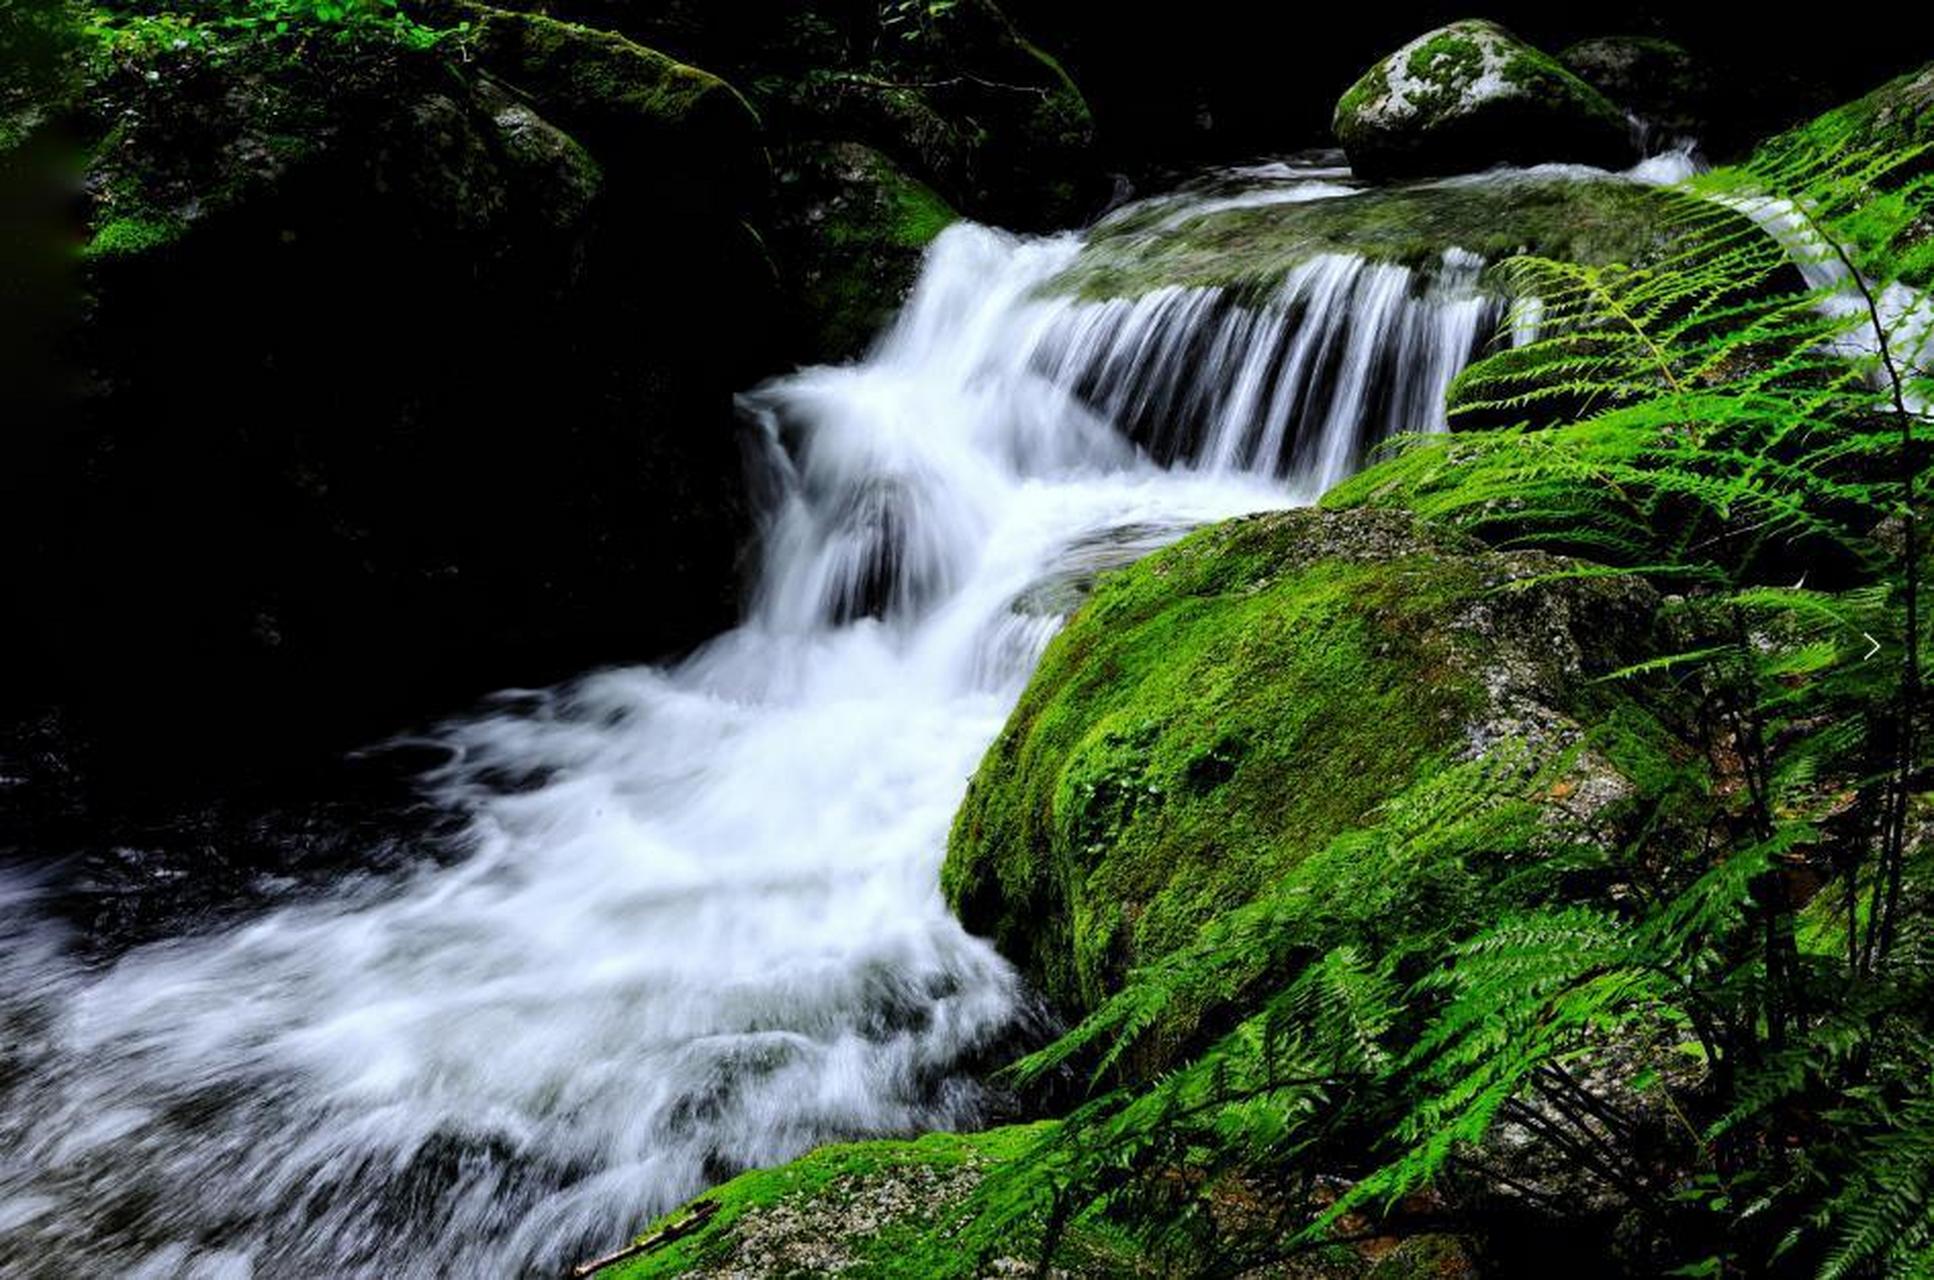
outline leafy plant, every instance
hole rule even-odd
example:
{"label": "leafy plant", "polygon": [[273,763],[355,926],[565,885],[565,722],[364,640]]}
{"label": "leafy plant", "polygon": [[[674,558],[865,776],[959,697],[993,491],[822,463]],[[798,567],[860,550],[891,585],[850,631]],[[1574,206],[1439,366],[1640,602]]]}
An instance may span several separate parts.
{"label": "leafy plant", "polygon": [[879,23],[884,32],[900,40],[911,43],[923,43],[931,40],[939,26],[957,7],[959,0],[888,0],[879,8]]}
{"label": "leafy plant", "polygon": [[400,0],[186,0],[180,5],[161,10],[142,6],[109,7],[93,11],[88,29],[97,41],[111,46],[122,43],[180,48],[241,39],[276,39],[323,38],[341,42],[370,41],[389,42],[411,49],[429,49],[467,28],[467,22],[448,29],[421,24],[404,9]]}
{"label": "leafy plant", "polygon": [[[1649,1225],[1655,1265],[1676,1274],[1926,1275],[1934,1272],[1934,886],[1921,844],[1927,772],[1922,512],[1934,310],[1919,290],[1934,274],[1934,183],[1923,142],[1874,139],[1844,112],[1671,196],[1672,251],[1645,265],[1596,267],[1526,258],[1506,268],[1541,335],[1472,366],[1452,391],[1461,420],[1508,424],[1419,440],[1331,497],[1336,504],[1398,503],[1502,545],[1552,548],[1580,557],[1571,573],[1644,573],[1669,592],[1672,649],[1614,676],[1641,691],[1670,737],[1640,773],[1646,809],[1615,846],[1549,840],[1535,798],[1564,762],[1518,753],[1453,768],[1431,794],[1399,797],[1377,821],[1132,981],[1094,1015],[1016,1069],[1023,1084],[1083,1070],[1088,1100],[982,1190],[979,1230],[998,1232],[1029,1216],[1046,1221],[1045,1269],[1060,1226],[1085,1215],[1111,1215],[1187,1271],[1233,1272],[1349,1236],[1441,1227],[1451,1201],[1568,1214],[1571,1195],[1498,1155],[1499,1130],[1573,1170]],[[1366,893],[1381,915],[1430,902],[1402,935],[1326,928],[1325,905]],[[1150,1043],[1191,1046],[1180,1068],[1147,1083],[1132,1066]]]}

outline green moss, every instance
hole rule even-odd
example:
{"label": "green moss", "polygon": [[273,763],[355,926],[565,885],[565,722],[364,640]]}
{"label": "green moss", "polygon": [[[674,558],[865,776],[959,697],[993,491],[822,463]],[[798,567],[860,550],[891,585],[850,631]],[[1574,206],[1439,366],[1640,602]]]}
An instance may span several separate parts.
{"label": "green moss", "polygon": [[[99,58],[80,127],[89,133],[85,170],[94,234],[82,253],[91,260],[130,257],[175,242],[195,227],[273,193],[298,166],[321,153],[356,104],[439,73],[437,53],[400,47],[390,40],[327,40],[308,47],[297,40],[186,25],[183,20],[159,19],[93,30]],[[203,39],[178,34],[202,29]]]}
{"label": "green moss", "polygon": [[83,249],[84,256],[93,259],[126,258],[152,251],[178,240],[185,230],[185,224],[175,218],[117,217],[102,225]]}
{"label": "green moss", "polygon": [[[1751,163],[1769,169],[1791,165],[1802,171],[1821,158],[1862,152],[1891,153],[1903,163],[1890,166],[1879,185],[1896,188],[1910,182],[1925,182],[1934,165],[1929,149],[1934,147],[1934,63],[1903,76],[1855,101],[1832,110],[1759,146]],[[1873,227],[1841,225],[1837,231],[1862,251],[1873,252],[1885,241],[1893,261],[1890,268],[1905,282],[1919,288],[1934,287],[1934,219],[1913,216],[1904,228],[1897,224],[1908,206],[1897,196],[1894,201],[1874,207]]]}
{"label": "green moss", "polygon": [[1072,1008],[1089,1007],[1109,991],[1127,966],[1163,955],[1191,938],[1204,921],[1252,898],[1260,887],[1349,829],[1451,749],[1482,695],[1454,654],[1457,641],[1439,624],[1453,604],[1482,590],[1480,569],[1466,557],[1420,544],[1393,558],[1300,560],[1296,543],[1318,517],[1305,513],[1219,524],[1104,582],[1050,650],[1012,719],[981,767],[956,822],[942,884],[965,918],[1042,979],[1051,997]]}
{"label": "green moss", "polygon": [[1157,205],[1097,229],[1077,261],[1048,288],[1092,299],[1138,295],[1166,285],[1273,285],[1294,268],[1322,253],[1354,253],[1374,260],[1416,267],[1435,263],[1449,247],[1462,248],[1495,262],[1522,252],[1592,264],[1643,262],[1668,245],[1666,198],[1651,188],[1611,179],[1597,182],[1518,180],[1378,188],[1339,198],[1215,212],[1166,227],[1172,209]]}
{"label": "green moss", "polygon": [[1428,86],[1427,91],[1411,93],[1411,103],[1428,115],[1434,115],[1453,107],[1483,74],[1485,58],[1483,49],[1471,35],[1457,29],[1450,29],[1432,36],[1414,49],[1406,61],[1406,68],[1412,78]]}
{"label": "green moss", "polygon": [[853,181],[870,188],[861,199],[849,200],[833,210],[824,230],[829,243],[839,246],[886,244],[912,249],[923,249],[959,217],[945,200],[924,183],[906,175],[884,157],[865,148],[852,148],[861,155]]}
{"label": "green moss", "polygon": [[1623,128],[1626,122],[1622,113],[1596,89],[1551,56],[1530,45],[1514,43],[1500,73],[1507,82],[1532,93],[1569,99],[1607,123]]}
{"label": "green moss", "polygon": [[[836,1258],[839,1274],[861,1280],[963,1277],[982,1273],[956,1237],[951,1217],[978,1185],[978,1171],[1017,1158],[1053,1130],[1052,1124],[1034,1124],[971,1134],[931,1133],[915,1140],[867,1142],[824,1147],[782,1167],[743,1174],[648,1227],[642,1239],[716,1204],[701,1230],[598,1274],[605,1280],[647,1280],[715,1270],[736,1274],[814,1275]],[[1133,1256],[1102,1223],[1078,1223],[1059,1257],[1081,1275],[1124,1275],[1138,1272]],[[1008,1244],[1015,1255],[1029,1258],[1040,1226],[1033,1223]]]}
{"label": "green moss", "polygon": [[1368,106],[1387,97],[1390,92],[1388,74],[1383,64],[1379,63],[1357,80],[1340,100],[1334,118],[1334,127],[1340,135],[1347,131]]}
{"label": "green moss", "polygon": [[818,359],[842,359],[857,355],[884,326],[913,283],[925,249],[958,215],[929,186],[907,175],[885,155],[857,143],[810,144],[782,153],[779,169],[784,212],[778,221],[776,243],[810,331],[811,354]]}
{"label": "green moss", "polygon": [[[428,11],[446,20],[459,19],[472,24],[462,42],[484,66],[534,96],[542,109],[567,127],[610,139],[621,129],[635,145],[642,137],[662,138],[667,129],[696,132],[695,142],[722,147],[752,146],[759,126],[757,114],[739,93],[718,77],[618,35],[532,13],[512,13],[463,0],[435,0]],[[721,152],[722,159],[736,163],[741,157]]]}
{"label": "green moss", "polygon": [[[1596,579],[1501,594],[1505,582],[1546,579],[1556,568],[1549,559],[1482,552],[1463,538],[1422,527],[1406,514],[1295,511],[1217,524],[1103,581],[1048,651],[1010,721],[982,762],[955,822],[941,881],[968,928],[988,936],[1068,1013],[1089,1009],[1117,988],[1124,973],[1187,945],[1206,923],[1269,892],[1349,885],[1348,942],[1403,945],[1403,937],[1450,926],[1463,872],[1458,865],[1421,869],[1402,886],[1386,866],[1359,884],[1379,824],[1446,786],[1469,785],[1473,742],[1501,745],[1524,731],[1540,739],[1539,751],[1586,742],[1579,725],[1602,721],[1622,695],[1576,677],[1576,670],[1618,665],[1590,647],[1641,634],[1651,604],[1633,584]],[[1499,712],[1497,672],[1506,668],[1542,709]],[[1553,629],[1571,636],[1578,667],[1563,666]],[[1593,755],[1592,777],[1615,769]]]}

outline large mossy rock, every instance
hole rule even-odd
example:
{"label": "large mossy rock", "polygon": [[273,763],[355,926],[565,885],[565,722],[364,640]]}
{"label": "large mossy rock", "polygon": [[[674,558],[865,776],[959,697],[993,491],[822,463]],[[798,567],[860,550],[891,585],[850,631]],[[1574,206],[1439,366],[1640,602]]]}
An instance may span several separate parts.
{"label": "large mossy rock", "polygon": [[688,198],[695,186],[702,199],[725,193],[745,201],[764,188],[763,140],[757,115],[736,89],[711,72],[687,65],[614,32],[598,30],[536,14],[515,13],[461,0],[429,8],[438,17],[470,23],[463,47],[487,71],[524,93],[534,106],[601,152],[614,169],[642,168],[641,178],[672,201]]}
{"label": "large mossy rock", "polygon": [[744,91],[760,113],[775,148],[854,141],[875,149],[970,218],[1027,229],[1067,226],[1084,218],[1105,194],[1094,155],[1094,122],[1081,91],[1057,59],[1030,40],[994,0],[965,0],[938,6],[890,6],[822,0],[746,0],[742,3],[697,4],[682,0],[505,0],[505,7],[536,10],[618,32],[720,74]]}
{"label": "large mossy rock", "polygon": [[1585,180],[1516,176],[1375,187],[1331,198],[1217,208],[1193,216],[1156,201],[1103,222],[1089,235],[1077,260],[1049,286],[1090,300],[1137,296],[1165,286],[1268,288],[1317,255],[1337,252],[1413,268],[1432,268],[1453,248],[1493,263],[1524,253],[1586,264],[1643,263],[1668,247],[1671,238],[1662,195],[1655,189],[1622,179]]}
{"label": "large mossy rock", "polygon": [[[1300,511],[1247,518],[1211,527],[1103,582],[1050,648],[1009,722],[982,762],[956,820],[942,877],[946,894],[970,930],[989,937],[1066,1013],[1083,1013],[1116,989],[1127,972],[1187,945],[1202,927],[1322,855],[1335,882],[1355,857],[1336,841],[1376,822],[1380,807],[1454,766],[1511,751],[1549,756],[1582,742],[1581,727],[1617,710],[1597,676],[1645,652],[1656,597],[1633,578],[1559,576],[1565,563],[1543,555],[1488,552],[1459,536],[1427,530],[1404,513]],[[1584,751],[1549,794],[1552,817],[1595,839],[1629,791],[1617,767],[1595,751]],[[1444,927],[1373,906],[1332,941],[1375,948],[1378,931]],[[1387,893],[1387,886],[1358,886],[1338,915]]]}
{"label": "large mossy rock", "polygon": [[892,160],[862,143],[801,144],[782,153],[776,165],[779,194],[771,241],[785,279],[786,293],[798,309],[805,356],[818,362],[856,358],[884,329],[916,280],[927,246],[958,216],[933,189],[903,172]]}
{"label": "large mossy rock", "polygon": [[1494,23],[1464,20],[1425,34],[1378,62],[1339,100],[1334,117],[1334,132],[1361,177],[1382,178],[1470,172],[1501,164],[1575,162],[1616,168],[1630,162],[1634,153],[1627,124],[1618,108],[1564,67]]}
{"label": "large mossy rock", "polygon": [[74,128],[84,152],[85,242],[77,263],[86,306],[65,340],[74,392],[60,412],[9,427],[0,483],[12,547],[9,600],[44,695],[85,709],[146,776],[193,764],[230,778],[294,754],[326,752],[509,683],[557,679],[597,662],[673,654],[725,626],[736,612],[736,559],[750,529],[732,395],[769,366],[758,318],[775,313],[771,269],[746,226],[746,175],[764,171],[756,119],[722,82],[622,40],[536,18],[481,15],[467,46],[415,52],[386,41],[207,36],[176,42],[133,31],[102,46]]}
{"label": "large mossy rock", "polygon": [[[1856,100],[1830,110],[1812,120],[1766,141],[1760,149],[1765,156],[1782,157],[1796,152],[1827,155],[1840,148],[1874,148],[1904,152],[1934,143],[1934,62],[1916,71],[1899,77]],[[1908,168],[1892,170],[1893,181],[1934,169],[1934,162],[1919,154]]]}

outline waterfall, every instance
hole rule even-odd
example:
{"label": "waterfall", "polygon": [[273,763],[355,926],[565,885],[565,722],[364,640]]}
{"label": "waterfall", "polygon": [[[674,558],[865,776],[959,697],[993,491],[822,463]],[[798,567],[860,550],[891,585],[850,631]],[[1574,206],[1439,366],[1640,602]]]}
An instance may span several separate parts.
{"label": "waterfall", "polygon": [[1038,341],[1038,366],[1057,384],[1074,388],[1131,437],[1144,443],[1163,462],[1187,461],[1215,472],[1257,472],[1288,477],[1303,494],[1320,493],[1355,471],[1366,448],[1398,433],[1447,429],[1444,394],[1452,380],[1504,317],[1502,303],[1477,288],[1482,260],[1452,248],[1434,276],[1336,253],[1319,256],[1296,268],[1258,305],[1243,305],[1223,289],[1169,287],[1136,298],[1075,306],[1056,316]]}
{"label": "waterfall", "polygon": [[77,961],[30,879],[0,876],[0,1273],[219,1277],[537,1275],[621,1241],[648,1218],[739,1169],[782,1161],[827,1140],[975,1124],[988,1104],[970,1064],[1000,1051],[1027,1021],[1027,997],[1009,966],[952,920],[936,886],[949,823],[967,780],[1062,619],[1093,577],[1211,520],[1310,500],[1392,430],[1442,427],[1442,389],[1499,321],[1464,254],[1424,274],[1337,256],[1314,259],[1261,299],[1218,290],[1161,290],[1117,303],[1055,297],[1045,289],[1080,248],[1075,236],[1025,240],[965,224],[942,235],[902,316],[863,363],[798,372],[744,397],[768,502],[758,582],[743,624],[673,667],[606,670],[559,689],[513,692],[436,739],[445,759],[423,782],[431,797],[466,816],[458,851],[212,932],[137,948],[103,969]]}

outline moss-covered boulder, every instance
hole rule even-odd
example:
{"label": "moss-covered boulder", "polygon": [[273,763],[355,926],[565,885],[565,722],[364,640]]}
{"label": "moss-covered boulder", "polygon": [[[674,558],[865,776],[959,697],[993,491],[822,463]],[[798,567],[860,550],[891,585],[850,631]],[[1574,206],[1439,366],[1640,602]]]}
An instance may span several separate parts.
{"label": "moss-covered boulder", "polygon": [[1644,126],[1663,138],[1698,136],[1709,120],[1712,89],[1708,70],[1683,46],[1662,38],[1640,36],[1602,36],[1580,41],[1562,50],[1558,61],[1609,100],[1638,117]]}
{"label": "moss-covered boulder", "polygon": [[1334,113],[1334,131],[1360,176],[1380,178],[1468,172],[1496,165],[1565,161],[1619,168],[1635,156],[1626,120],[1616,106],[1553,59],[1491,22],[1460,21],[1418,37],[1375,65],[1343,95]]}
{"label": "moss-covered boulder", "polygon": [[1374,187],[1331,198],[1240,207],[1213,207],[1195,216],[1155,202],[1104,222],[1090,234],[1078,259],[1048,287],[1090,299],[1132,297],[1169,285],[1267,288],[1319,253],[1346,253],[1414,268],[1431,267],[1456,248],[1494,262],[1522,253],[1593,264],[1644,262],[1671,243],[1658,191],[1620,178],[1590,181],[1499,175],[1473,180]]}
{"label": "moss-covered boulder", "polygon": [[511,12],[465,0],[446,0],[425,10],[441,20],[469,22],[462,46],[484,69],[524,94],[532,105],[605,154],[613,168],[644,167],[644,179],[672,200],[687,198],[695,185],[705,196],[724,191],[745,200],[764,188],[764,147],[757,115],[737,90],[713,73],[691,66],[620,35],[532,13]]}
{"label": "moss-covered boulder", "polygon": [[844,360],[860,355],[888,323],[916,279],[927,245],[958,216],[931,187],[909,176],[883,154],[861,143],[801,144],[782,153],[776,165],[779,192],[771,242],[791,299],[800,311],[803,354],[816,361]]}
{"label": "moss-covered boulder", "polygon": [[142,772],[192,765],[227,778],[382,733],[512,680],[560,678],[595,662],[675,653],[731,621],[738,550],[749,532],[732,395],[767,367],[758,319],[778,312],[740,175],[764,163],[752,113],[721,82],[626,42],[531,19],[489,19],[429,51],[371,34],[319,37],[140,19],[101,34],[72,124],[82,169],[74,261],[84,301],[62,338],[64,397],[43,418],[11,422],[0,461],[0,504],[15,557],[8,586],[37,689],[96,717]]}
{"label": "moss-covered boulder", "polygon": [[[1760,150],[1773,155],[1847,147],[1905,150],[1934,142],[1934,62],[1916,71],[1899,77],[1860,98],[1826,112],[1808,122],[1766,141]],[[1934,168],[1924,155],[1906,174],[1896,171],[1896,178]]]}
{"label": "moss-covered boulder", "polygon": [[859,142],[880,152],[970,217],[1025,229],[1062,226],[1081,220],[1104,193],[1093,148],[1095,125],[1080,89],[1056,58],[1031,40],[995,0],[958,0],[942,5],[849,4],[833,0],[759,0],[706,4],[685,0],[502,0],[502,7],[535,11],[619,33],[719,74],[744,91],[761,116],[775,150],[811,143]]}
{"label": "moss-covered boulder", "polygon": [[[1065,1012],[1085,1012],[1115,989],[1126,972],[1186,945],[1208,921],[1244,903],[1351,832],[1375,824],[1381,806],[1458,764],[1518,750],[1544,757],[1570,750],[1615,694],[1592,678],[1644,651],[1656,598],[1633,578],[1561,576],[1565,563],[1539,554],[1502,554],[1421,526],[1405,513],[1302,511],[1247,518],[1211,527],[1103,581],[1053,645],[973,780],[952,832],[942,885],[967,927],[990,938]],[[1591,838],[1629,791],[1616,767],[1596,751],[1583,751],[1549,792],[1550,816]],[[1402,926],[1379,907],[1333,941],[1364,945],[1380,929],[1441,927],[1423,919]],[[1385,889],[1364,884],[1350,895],[1370,903]],[[1331,861],[1355,862],[1347,847]]]}
{"label": "moss-covered boulder", "polygon": [[[1845,154],[1892,155],[1897,162],[1888,164],[1875,181],[1881,188],[1894,189],[1909,183],[1926,181],[1934,171],[1934,63],[1898,78],[1863,96],[1762,142],[1754,153],[1755,163],[1771,166],[1793,165],[1802,173],[1823,157]],[[1934,220],[1922,215],[1895,234],[1896,266],[1904,283],[1922,289],[1934,288]]]}

